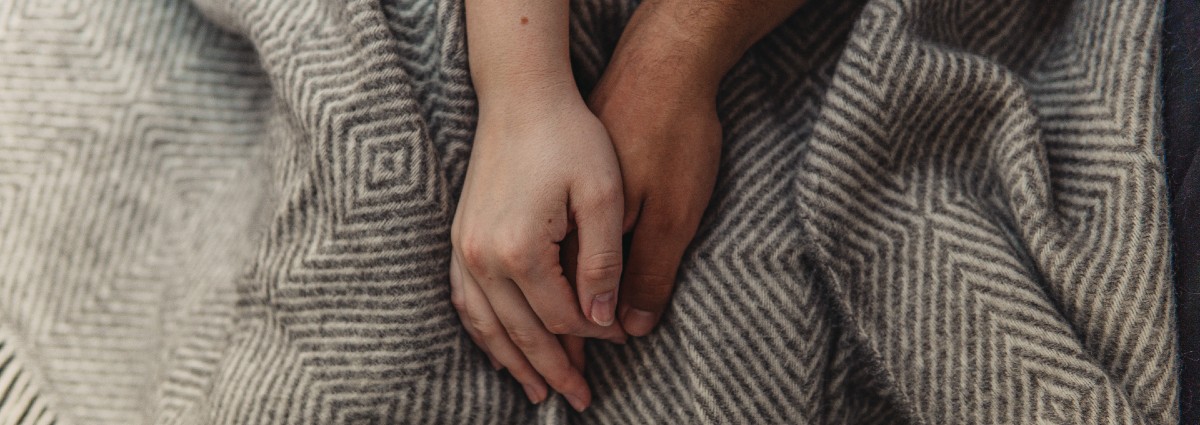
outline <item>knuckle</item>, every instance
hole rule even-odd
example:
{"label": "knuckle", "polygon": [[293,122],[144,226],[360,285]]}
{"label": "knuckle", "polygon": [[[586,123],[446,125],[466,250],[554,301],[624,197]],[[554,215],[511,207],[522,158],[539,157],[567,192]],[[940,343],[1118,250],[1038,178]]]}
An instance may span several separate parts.
{"label": "knuckle", "polygon": [[607,251],[605,252],[589,255],[583,262],[578,273],[581,280],[597,282],[603,282],[614,281],[620,278],[622,271],[622,256],[620,252],[616,251]]}
{"label": "knuckle", "polygon": [[626,277],[630,280],[637,283],[629,288],[629,295],[644,300],[657,300],[664,299],[670,296],[674,285],[674,275],[660,272],[635,272]]}
{"label": "knuckle", "polygon": [[459,247],[460,253],[465,266],[472,271],[484,270],[486,266],[486,253],[483,244],[479,238],[471,235],[463,236],[462,242]]}
{"label": "knuckle", "polygon": [[574,334],[580,330],[581,326],[581,321],[576,318],[563,320],[564,319],[551,320],[544,323],[545,327],[550,333],[558,335]]}
{"label": "knuckle", "polygon": [[619,180],[615,181],[606,181],[596,184],[591,197],[591,203],[598,206],[617,205],[623,205],[624,200],[623,189]]}
{"label": "knuckle", "polygon": [[506,330],[509,337],[516,346],[527,349],[536,346],[540,338],[539,334],[536,330],[523,327],[513,327]]}
{"label": "knuckle", "polygon": [[457,311],[462,312],[466,312],[467,308],[466,297],[462,293],[462,291],[456,290],[451,290],[451,304]]}
{"label": "knuckle", "polygon": [[538,376],[541,376],[528,362],[510,362],[510,364],[504,364],[505,367],[518,382],[532,384],[539,381]]}
{"label": "knuckle", "polygon": [[515,277],[521,277],[526,276],[530,273],[532,266],[530,259],[529,251],[524,244],[514,241],[507,242],[497,247],[497,257],[500,264],[510,274]]}
{"label": "knuckle", "polygon": [[466,315],[471,326],[480,334],[486,336],[492,336],[498,334],[499,328],[495,322],[483,319],[483,318],[476,314],[472,314],[469,310]]}
{"label": "knuckle", "polygon": [[586,389],[586,384],[574,369],[569,364],[564,364],[550,369],[544,377],[548,385],[555,389],[561,393],[577,393]]}
{"label": "knuckle", "polygon": [[680,212],[677,210],[672,210],[671,212],[659,213],[651,223],[652,227],[657,235],[663,237],[677,237],[689,235],[694,233],[695,224],[692,223],[693,219],[685,212]]}

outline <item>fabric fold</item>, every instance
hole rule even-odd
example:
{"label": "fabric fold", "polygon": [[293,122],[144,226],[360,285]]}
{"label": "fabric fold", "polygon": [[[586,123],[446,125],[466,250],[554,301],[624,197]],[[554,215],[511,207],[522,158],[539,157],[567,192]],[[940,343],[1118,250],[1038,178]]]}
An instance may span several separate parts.
{"label": "fabric fold", "polygon": [[[1157,90],[1160,18],[1159,2],[930,0],[812,1],[749,51],[724,79],[717,101],[724,137],[719,180],[700,230],[684,258],[672,303],[655,333],[622,346],[589,341],[586,376],[595,394],[593,407],[578,415],[559,396],[534,407],[511,378],[493,370],[462,329],[448,299],[449,228],[471,150],[476,108],[468,70],[462,0],[257,0],[133,1],[16,0],[0,7],[0,237],[0,423],[294,424],[311,423],[1173,423],[1179,418],[1174,302]],[[595,85],[637,1],[576,0],[571,3],[572,64],[583,93]]]}

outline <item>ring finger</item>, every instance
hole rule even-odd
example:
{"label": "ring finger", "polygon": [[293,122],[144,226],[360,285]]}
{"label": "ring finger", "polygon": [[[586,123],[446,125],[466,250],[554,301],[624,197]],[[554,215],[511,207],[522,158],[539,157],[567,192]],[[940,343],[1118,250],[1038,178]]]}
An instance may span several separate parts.
{"label": "ring finger", "polygon": [[530,401],[536,404],[544,400],[549,393],[545,382],[522,352],[512,341],[497,317],[495,312],[471,273],[465,268],[460,268],[467,314],[467,324],[476,330],[487,349],[501,365],[503,365],[516,380],[521,383]]}

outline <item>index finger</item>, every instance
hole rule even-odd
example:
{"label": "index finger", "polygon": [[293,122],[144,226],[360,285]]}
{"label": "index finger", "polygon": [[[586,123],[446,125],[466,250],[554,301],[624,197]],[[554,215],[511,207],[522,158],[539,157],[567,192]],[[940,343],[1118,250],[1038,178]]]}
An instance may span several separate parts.
{"label": "index finger", "polygon": [[552,247],[542,247],[547,252],[541,255],[535,254],[530,261],[532,266],[524,269],[518,268],[509,268],[516,271],[511,278],[517,285],[545,328],[552,333],[605,339],[622,344],[626,338],[624,333],[617,325],[601,326],[585,318],[578,304],[576,293],[564,274],[564,268],[560,265],[559,246],[551,243]]}
{"label": "index finger", "polygon": [[510,339],[525,355],[534,368],[550,386],[565,396],[576,410],[581,411],[590,404],[591,393],[580,371],[573,366],[566,349],[555,336],[546,330],[538,320],[525,298],[515,286],[494,281],[489,287],[494,289],[488,297],[499,320],[503,325]]}
{"label": "index finger", "polygon": [[643,210],[634,228],[630,252],[620,290],[620,314],[622,327],[629,335],[642,336],[647,334],[657,325],[673,291],[677,271],[683,255],[695,234],[698,223],[669,219],[652,211]]}

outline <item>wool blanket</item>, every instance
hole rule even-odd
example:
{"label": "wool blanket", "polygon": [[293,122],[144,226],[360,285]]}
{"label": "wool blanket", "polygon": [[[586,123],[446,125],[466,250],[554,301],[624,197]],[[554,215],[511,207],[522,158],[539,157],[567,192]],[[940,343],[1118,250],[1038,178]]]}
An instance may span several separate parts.
{"label": "wool blanket", "polygon": [[[955,423],[1168,424],[1178,418],[1176,344],[1159,118],[1159,1],[813,0],[748,52],[723,82],[718,101],[724,136],[719,182],[701,228],[684,259],[672,303],[657,331],[623,346],[590,341],[585,375],[596,393],[593,407],[578,415],[559,397],[532,406],[512,378],[494,370],[464,332],[448,299],[449,228],[471,149],[476,107],[468,70],[462,0],[8,0],[0,2],[0,424],[660,423]],[[573,68],[584,93],[598,80],[636,0],[576,0],[571,2]]]}

